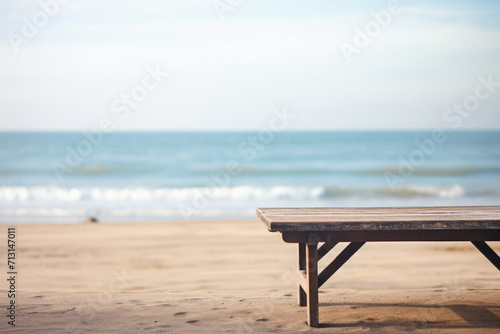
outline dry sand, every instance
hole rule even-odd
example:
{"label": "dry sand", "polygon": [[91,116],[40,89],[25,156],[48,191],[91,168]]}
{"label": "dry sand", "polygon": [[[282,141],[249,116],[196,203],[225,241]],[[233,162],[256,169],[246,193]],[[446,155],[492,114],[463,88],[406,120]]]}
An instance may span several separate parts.
{"label": "dry sand", "polygon": [[[3,311],[0,332],[25,333],[129,333],[228,332],[232,333],[271,332],[306,332],[337,333],[361,332],[466,333],[500,333],[500,273],[469,243],[368,243],[337,273],[320,290],[320,328],[312,329],[305,324],[306,312],[296,304],[296,245],[284,243],[277,234],[269,233],[260,221],[244,221],[174,223],[47,225],[18,225],[16,232],[17,259],[16,327],[7,326],[7,285],[4,278],[0,291]],[[6,264],[7,225],[2,225],[0,258]],[[500,253],[500,243],[491,242],[491,246]],[[3,276],[8,276],[4,265]]]}

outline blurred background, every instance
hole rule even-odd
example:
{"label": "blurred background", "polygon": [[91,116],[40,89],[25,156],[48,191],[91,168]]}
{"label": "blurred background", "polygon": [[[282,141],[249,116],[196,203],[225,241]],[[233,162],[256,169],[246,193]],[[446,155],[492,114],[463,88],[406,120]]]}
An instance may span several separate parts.
{"label": "blurred background", "polygon": [[172,1],[5,1],[0,4],[0,107],[0,222],[80,222],[91,216],[103,221],[130,221],[253,218],[257,206],[499,205],[500,195],[500,3],[493,1],[333,1]]}

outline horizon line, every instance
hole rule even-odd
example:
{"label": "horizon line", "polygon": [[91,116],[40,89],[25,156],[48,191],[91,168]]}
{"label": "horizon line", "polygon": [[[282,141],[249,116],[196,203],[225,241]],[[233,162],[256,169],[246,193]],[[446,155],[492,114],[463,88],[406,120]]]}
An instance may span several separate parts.
{"label": "horizon line", "polygon": [[[500,128],[466,128],[460,129],[440,128],[436,127],[434,128],[413,128],[409,129],[399,128],[363,129],[299,129],[276,131],[276,133],[318,132],[427,132],[436,130],[440,130],[444,132],[496,132],[500,131]],[[221,130],[199,129],[167,130],[150,130],[132,129],[130,130],[122,130],[103,132],[104,134],[123,133],[252,133],[261,131],[263,129],[247,129],[231,130],[225,129]],[[48,129],[30,129],[16,130],[0,129],[0,133],[79,133],[83,133],[95,130],[82,129],[76,130],[66,130],[56,129],[52,130]]]}

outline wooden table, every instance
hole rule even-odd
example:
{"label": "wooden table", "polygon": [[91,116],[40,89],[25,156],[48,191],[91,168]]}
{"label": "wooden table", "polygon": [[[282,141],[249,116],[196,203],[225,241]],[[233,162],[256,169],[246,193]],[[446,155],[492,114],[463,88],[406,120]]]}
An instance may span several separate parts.
{"label": "wooden table", "polygon": [[[500,271],[500,258],[484,241],[500,241],[500,206],[474,206],[472,207],[400,207],[378,208],[258,208],[257,214],[271,232],[278,232],[286,243],[298,243],[298,301],[300,306],[307,306],[307,323],[314,328],[319,326],[318,288],[324,284],[349,258],[367,242],[378,241],[469,241]],[[318,261],[322,258],[339,242],[350,242],[348,246],[329,264],[318,274]],[[323,244],[318,248],[319,242]]]}

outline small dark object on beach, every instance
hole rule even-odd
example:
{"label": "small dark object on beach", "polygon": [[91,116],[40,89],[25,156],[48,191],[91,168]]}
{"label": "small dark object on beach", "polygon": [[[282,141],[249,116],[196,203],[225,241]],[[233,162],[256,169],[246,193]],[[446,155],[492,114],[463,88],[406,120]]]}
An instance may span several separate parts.
{"label": "small dark object on beach", "polygon": [[86,223],[97,223],[99,222],[97,218],[93,217],[88,217],[86,221]]}

